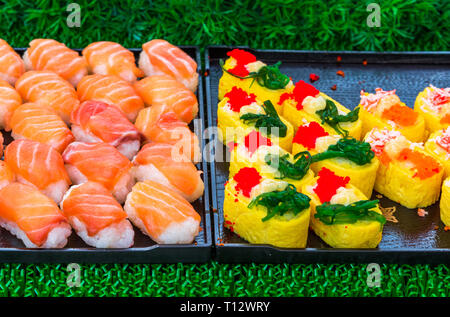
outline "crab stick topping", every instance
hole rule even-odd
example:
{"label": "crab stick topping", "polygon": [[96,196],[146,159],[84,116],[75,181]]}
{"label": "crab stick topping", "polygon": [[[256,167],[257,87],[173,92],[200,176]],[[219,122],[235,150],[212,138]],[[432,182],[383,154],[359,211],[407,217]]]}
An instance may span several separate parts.
{"label": "crab stick topping", "polygon": [[277,104],[282,105],[285,100],[291,99],[295,101],[297,110],[301,110],[303,109],[303,105],[302,104],[304,99],[308,96],[316,97],[319,93],[319,90],[318,90],[312,85],[300,80],[300,81],[296,83],[295,87],[292,93],[283,93],[280,97],[279,103]]}
{"label": "crab stick topping", "polygon": [[382,114],[382,118],[387,119],[385,120],[390,120],[401,126],[409,126],[414,125],[417,120],[418,114],[412,109],[408,107],[400,105],[401,104],[397,104],[385,109]]}
{"label": "crab stick topping", "polygon": [[432,85],[429,85],[430,89],[427,95],[423,100],[429,107],[437,111],[441,110],[444,104],[449,103],[450,103],[450,87],[446,88],[438,88]]}
{"label": "crab stick topping", "polygon": [[369,134],[366,139],[365,141],[369,143],[371,146],[372,151],[374,152],[376,156],[380,156],[383,152],[386,145],[389,141],[396,139],[396,138],[401,136],[401,133],[399,131],[384,129],[383,130],[373,129]]}
{"label": "crab stick topping", "polygon": [[435,141],[437,145],[438,145],[445,150],[446,150],[447,153],[450,153],[450,127],[448,127],[442,134],[436,137]]}
{"label": "crab stick topping", "polygon": [[223,96],[229,98],[228,104],[231,110],[235,112],[240,112],[240,109],[245,106],[249,105],[255,102],[256,102],[256,95],[252,93],[250,94],[249,94],[244,90],[235,86],[232,89]]}
{"label": "crab stick topping", "polygon": [[440,169],[440,165],[435,159],[420,152],[411,150],[410,148],[404,148],[400,153],[397,159],[400,161],[408,161],[412,163],[416,172],[413,177],[418,177],[423,180],[432,176],[435,174],[439,173]]}
{"label": "crab stick topping", "polygon": [[256,169],[248,167],[244,167],[235,174],[233,178],[237,183],[235,187],[236,191],[240,191],[246,197],[250,198],[250,194],[253,188],[260,183],[262,178]]}
{"label": "crab stick topping", "polygon": [[227,53],[227,55],[235,59],[236,61],[236,66],[231,69],[228,70],[228,72],[241,77],[245,77],[249,75],[249,71],[246,67],[247,64],[252,63],[257,61],[256,57],[252,54],[246,51],[239,49],[233,49],[233,50]]}
{"label": "crab stick topping", "polygon": [[319,198],[322,203],[329,202],[336,193],[338,189],[347,185],[350,180],[349,176],[343,177],[337,176],[334,172],[324,167],[318,173],[319,179],[318,177],[317,183],[313,190]]}
{"label": "crab stick topping", "polygon": [[309,123],[303,125],[298,128],[297,132],[294,137],[293,143],[301,144],[309,150],[316,148],[316,142],[319,137],[327,136],[329,135],[319,123],[313,121]]}
{"label": "crab stick topping", "polygon": [[395,95],[396,91],[395,89],[390,91],[385,91],[381,88],[376,88],[375,90],[376,94],[370,94],[366,95],[364,91],[362,89],[360,93],[361,97],[360,103],[367,111],[371,112],[375,110],[381,100],[386,97],[391,95]]}
{"label": "crab stick topping", "polygon": [[261,146],[271,146],[272,144],[271,140],[270,139],[263,136],[260,132],[254,130],[248,134],[244,139],[244,144],[247,150],[250,154],[251,155]]}

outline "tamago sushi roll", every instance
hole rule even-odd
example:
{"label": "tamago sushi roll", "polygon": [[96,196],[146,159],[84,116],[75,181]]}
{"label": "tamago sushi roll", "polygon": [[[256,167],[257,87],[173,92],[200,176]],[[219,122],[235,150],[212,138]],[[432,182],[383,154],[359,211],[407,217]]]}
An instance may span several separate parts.
{"label": "tamago sushi roll", "polygon": [[254,167],[244,167],[228,180],[225,186],[224,201],[223,207],[225,226],[232,231],[251,243],[258,244],[270,244],[278,247],[291,248],[305,248],[307,239],[310,214],[310,200],[306,195],[299,193],[293,185],[283,181],[264,178]]}
{"label": "tamago sushi roll", "polygon": [[254,167],[262,176],[270,179],[281,180],[293,185],[300,191],[304,183],[310,181],[314,176],[313,171],[309,168],[310,164],[306,158],[302,156],[295,160],[292,155],[276,145],[272,143],[270,139],[266,138],[256,131],[252,131],[237,143],[234,147],[231,153],[229,174],[231,178],[241,169],[245,167]]}
{"label": "tamago sushi roll", "polygon": [[281,95],[278,103],[282,110],[283,117],[287,119],[294,127],[296,131],[299,126],[305,123],[314,121],[320,123],[328,133],[354,137],[355,139],[359,140],[361,136],[361,132],[362,124],[358,113],[358,109],[351,111],[339,103],[317,89],[313,86],[303,81],[299,81],[292,90]]}
{"label": "tamago sushi roll", "polygon": [[322,168],[319,172],[317,177],[309,184],[305,184],[302,191],[311,198],[311,219],[310,226],[317,235],[330,246],[336,248],[375,248],[381,240],[383,227],[386,221],[378,206],[378,200],[371,201],[359,190],[355,187],[349,184],[349,177],[341,177],[326,168]]}
{"label": "tamago sushi roll", "polygon": [[422,115],[410,108],[400,100],[396,94],[396,90],[386,91],[380,88],[376,88],[375,94],[361,91],[360,110],[360,116],[363,123],[363,136],[374,128],[394,130],[400,131],[407,139],[413,142],[423,142],[426,136],[425,125],[425,121]]}
{"label": "tamago sushi roll", "polygon": [[299,127],[294,138],[293,149],[292,153],[294,156],[298,154],[311,155],[309,161],[311,165],[311,169],[316,173],[324,167],[331,169],[336,175],[350,177],[350,183],[362,191],[365,196],[371,197],[379,165],[379,163],[371,149],[370,144],[350,137],[342,137],[338,135],[329,135],[318,123],[314,121]]}
{"label": "tamago sushi roll", "polygon": [[424,146],[427,153],[432,156],[442,164],[444,168],[444,178],[450,177],[450,127],[446,127],[448,128],[442,130],[438,130],[432,133],[427,141]]}
{"label": "tamago sushi roll", "polygon": [[222,100],[227,92],[231,91],[233,87],[241,88],[250,94],[255,94],[261,101],[270,100],[280,115],[281,109],[278,103],[281,95],[293,87],[292,82],[289,77],[281,73],[279,69],[280,62],[274,65],[267,65],[260,61],[251,53],[240,49],[234,49],[226,54],[230,57],[222,65],[223,74],[219,82],[219,100]]}
{"label": "tamago sushi roll", "polygon": [[441,220],[446,226],[450,226],[450,178],[447,178],[443,183],[442,187],[442,191],[440,205],[440,216]]}
{"label": "tamago sushi roll", "polygon": [[444,88],[439,88],[432,85],[426,88],[421,92],[419,93],[415,101],[414,110],[424,116],[426,129],[430,134],[438,130],[444,129],[450,125],[450,87]]}
{"label": "tamago sushi roll", "polygon": [[374,188],[376,191],[410,209],[429,206],[438,200],[440,192],[442,179],[444,172],[444,168],[435,158],[430,155],[418,144],[412,143],[405,138],[399,131],[393,131],[386,129],[380,130],[375,128],[365,136],[365,141],[369,143],[376,156],[380,162]]}
{"label": "tamago sushi roll", "polygon": [[294,129],[291,124],[277,113],[272,103],[268,99],[263,103],[256,100],[256,96],[234,86],[224,97],[218,106],[218,117],[219,139],[226,145],[233,143],[251,131],[256,129],[272,139],[272,141],[287,151],[291,152],[292,141]]}

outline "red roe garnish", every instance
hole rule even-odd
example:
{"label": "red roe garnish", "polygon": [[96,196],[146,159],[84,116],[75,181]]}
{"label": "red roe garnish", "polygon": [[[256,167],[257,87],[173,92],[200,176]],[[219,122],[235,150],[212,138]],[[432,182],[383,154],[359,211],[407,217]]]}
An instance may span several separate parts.
{"label": "red roe garnish", "polygon": [[330,201],[340,187],[345,187],[351,179],[348,176],[344,177],[337,176],[334,172],[324,167],[318,173],[319,177],[317,181],[317,185],[313,189],[319,198],[322,203]]}
{"label": "red roe garnish", "polygon": [[341,62],[342,61],[342,57],[341,56],[337,56],[337,62]]}
{"label": "red roe garnish", "polygon": [[235,112],[239,112],[242,107],[245,106],[249,105],[256,101],[256,95],[252,93],[250,94],[249,94],[244,90],[235,86],[232,89],[223,96],[226,97],[229,99],[228,105],[229,104],[230,109]]}
{"label": "red roe garnish", "polygon": [[262,178],[258,172],[255,168],[247,167],[245,167],[241,169],[234,175],[233,179],[237,182],[235,183],[237,183],[235,187],[236,191],[241,191],[244,196],[246,197],[250,197],[250,195],[252,188],[259,184]]}
{"label": "red roe garnish", "polygon": [[315,148],[317,138],[329,135],[319,123],[313,121],[307,124],[303,125],[299,127],[295,136],[294,135],[293,143],[301,144],[309,150]]}
{"label": "red roe garnish", "polygon": [[278,104],[281,105],[285,100],[290,99],[294,100],[297,104],[296,105],[297,110],[302,110],[303,108],[302,103],[304,99],[308,96],[316,97],[319,93],[319,90],[318,90],[313,86],[301,80],[301,81],[297,82],[294,89],[292,93],[285,93],[281,95]]}
{"label": "red roe garnish", "polygon": [[244,140],[244,144],[247,149],[251,155],[261,146],[262,146],[266,145],[271,147],[272,143],[270,139],[263,136],[260,132],[254,130],[248,134],[245,138]]}
{"label": "red roe garnish", "polygon": [[337,85],[335,83],[330,89],[334,91],[335,90],[337,89]]}
{"label": "red roe garnish", "polygon": [[227,55],[235,59],[237,63],[235,67],[231,69],[228,70],[228,72],[241,77],[245,77],[249,75],[249,71],[248,70],[245,66],[250,63],[257,62],[256,57],[252,54],[246,51],[239,49],[233,49],[233,50],[227,53]]}
{"label": "red roe garnish", "polygon": [[429,156],[427,156],[422,153],[412,150],[408,148],[404,148],[399,154],[397,158],[400,161],[405,161],[407,160],[414,164],[416,170],[417,170],[413,177],[418,177],[423,180],[428,178],[440,172],[440,166],[436,160]]}
{"label": "red roe garnish", "polygon": [[397,104],[396,104],[384,110],[382,114],[382,118],[393,121],[401,126],[410,126],[415,124],[417,120],[418,114],[412,109],[408,107]]}
{"label": "red roe garnish", "polygon": [[345,76],[345,75],[344,71],[340,70],[339,70],[335,73],[338,75],[344,78]]}
{"label": "red roe garnish", "polygon": [[318,74],[310,73],[309,78],[310,82],[312,83],[320,79],[320,76],[316,75]]}

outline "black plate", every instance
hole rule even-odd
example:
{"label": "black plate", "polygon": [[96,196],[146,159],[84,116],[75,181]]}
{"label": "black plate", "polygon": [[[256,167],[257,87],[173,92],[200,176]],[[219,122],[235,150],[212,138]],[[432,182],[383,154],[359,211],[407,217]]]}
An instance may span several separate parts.
{"label": "black plate", "polygon": [[[399,223],[387,222],[384,228],[383,238],[378,248],[372,250],[356,249],[333,249],[328,246],[310,230],[306,249],[286,249],[265,245],[250,244],[223,227],[223,213],[224,185],[228,177],[229,163],[211,161],[211,178],[214,227],[215,231],[214,235],[217,260],[221,262],[258,262],[262,263],[297,262],[311,263],[320,262],[367,262],[418,263],[450,263],[450,232],[444,232],[444,224],[440,221],[438,203],[425,209],[430,213],[424,218],[418,216],[415,210],[409,210],[385,198],[380,199],[380,203],[382,207],[397,206],[395,215]],[[358,105],[361,88],[372,93],[377,86],[387,90],[395,89],[403,102],[412,107],[418,93],[431,83],[438,87],[448,87],[450,83],[450,52],[427,53],[417,52],[402,53],[398,52],[386,53],[364,52],[324,52],[265,50],[255,50],[244,48],[255,54],[257,58],[269,64],[282,60],[281,71],[291,77],[294,83],[300,80],[309,81],[310,72],[320,76],[320,80],[314,83],[317,88],[352,110]],[[209,126],[216,126],[217,120],[218,85],[222,72],[218,59],[227,59],[226,53],[234,47],[213,46],[206,49],[206,71],[210,73],[206,78],[206,92]],[[223,145],[217,140],[217,150],[227,152]],[[339,69],[345,72],[345,79],[335,74]],[[336,62],[338,55],[342,58],[341,63]],[[338,86],[336,90],[330,89],[334,85]],[[363,60],[367,60],[367,66],[363,65]]]}
{"label": "black plate", "polygon": [[[31,249],[25,248],[22,242],[7,231],[0,228],[0,262],[41,263],[67,263],[71,262],[84,263],[173,263],[177,262],[190,263],[200,263],[209,261],[211,257],[212,241],[212,232],[210,215],[209,182],[209,176],[205,159],[196,167],[203,172],[203,179],[205,186],[205,192],[203,196],[192,204],[195,209],[202,217],[201,225],[202,229],[192,245],[158,245],[135,228],[135,242],[133,247],[126,249],[98,249],[88,246],[73,232],[66,247],[62,249]],[[202,77],[200,77],[197,95],[199,106],[199,125],[195,132],[201,136],[205,122],[205,115]],[[201,69],[201,60],[198,46],[179,46],[198,63],[198,73]],[[12,141],[9,133],[2,131],[5,137],[5,145]],[[130,49],[138,59],[141,49]],[[21,55],[26,51],[20,48],[15,50]],[[202,138],[201,148],[205,146]],[[191,124],[191,129],[195,128]]]}

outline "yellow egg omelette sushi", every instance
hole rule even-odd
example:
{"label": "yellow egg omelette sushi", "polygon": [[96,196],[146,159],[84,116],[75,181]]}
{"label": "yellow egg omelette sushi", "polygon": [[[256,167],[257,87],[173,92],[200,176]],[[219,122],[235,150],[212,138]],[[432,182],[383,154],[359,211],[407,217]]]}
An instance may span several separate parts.
{"label": "yellow egg omelette sushi", "polygon": [[426,152],[432,156],[442,164],[444,168],[444,178],[450,177],[450,126],[445,129],[436,131],[431,134],[429,138],[425,144],[425,148]]}
{"label": "yellow egg omelette sushi", "polygon": [[442,189],[442,191],[440,205],[440,216],[441,220],[446,226],[450,226],[450,177],[443,182]]}
{"label": "yellow egg omelette sushi", "polygon": [[332,170],[335,174],[343,177],[350,176],[350,183],[359,189],[366,197],[371,197],[379,163],[371,149],[370,144],[350,137],[343,138],[339,135],[329,135],[322,126],[315,121],[299,126],[293,142],[293,155],[304,153],[310,153],[311,157],[311,168],[316,174],[324,167]]}
{"label": "yellow egg omelette sushi", "polygon": [[339,103],[317,89],[314,86],[303,81],[299,81],[291,91],[283,94],[278,102],[282,109],[282,115],[293,125],[295,130],[304,123],[314,121],[320,123],[328,133],[346,135],[353,137],[359,140],[361,136],[361,132],[362,124],[358,114],[358,109],[351,111]]}
{"label": "yellow egg omelette sushi", "polygon": [[289,77],[281,73],[279,69],[279,63],[272,65],[267,65],[259,60],[251,53],[240,49],[234,49],[226,54],[230,57],[222,64],[223,74],[219,82],[219,100],[222,100],[227,92],[231,90],[235,86],[255,95],[261,100],[270,100],[280,114],[278,103],[281,95],[293,87],[293,84]]}
{"label": "yellow egg omelette sushi", "polygon": [[407,139],[413,142],[423,142],[426,136],[425,125],[425,120],[421,114],[408,107],[405,103],[401,102],[399,98],[396,94],[396,90],[386,91],[380,88],[376,88],[374,93],[368,93],[361,90],[361,98],[359,106],[360,110],[360,116],[363,123],[363,130],[362,135],[365,135],[374,128],[394,130],[400,131]]}
{"label": "yellow egg omelette sushi", "polygon": [[309,181],[314,177],[314,173],[309,167],[309,163],[306,157],[301,157],[295,160],[292,155],[273,143],[270,139],[266,138],[256,131],[252,131],[237,143],[232,150],[230,161],[230,177],[232,177],[241,169],[245,167],[253,167],[264,177],[272,179],[285,181],[293,185],[300,191],[304,183]]}
{"label": "yellow egg omelette sushi", "polygon": [[306,195],[299,193],[293,185],[283,181],[265,178],[253,167],[243,167],[225,185],[225,197],[223,207],[225,227],[251,243],[256,244],[268,244],[279,247],[288,248],[306,248],[310,215],[310,200]]}
{"label": "yellow egg omelette sushi", "polygon": [[235,86],[227,92],[222,100],[218,105],[218,118],[219,138],[223,143],[227,145],[234,142],[253,130],[257,129],[265,134],[287,151],[291,152],[292,141],[294,130],[291,124],[277,113],[269,99],[263,103],[256,99],[256,95],[252,93],[248,93],[242,89]]}
{"label": "yellow egg omelette sushi", "polygon": [[450,87],[444,88],[439,88],[431,85],[420,92],[416,98],[414,106],[414,110],[423,115],[425,120],[426,130],[430,133],[446,128],[450,125]]}
{"label": "yellow egg omelette sushi", "polygon": [[444,172],[443,166],[433,157],[426,152],[421,144],[412,143],[398,131],[385,129],[382,130],[375,128],[365,136],[365,141],[369,143],[376,156],[380,162],[374,187],[376,191],[410,209],[429,206],[438,200],[440,192],[442,179]]}
{"label": "yellow egg omelette sushi", "polygon": [[386,221],[378,206],[378,200],[367,200],[367,197],[359,190],[355,187],[349,184],[349,177],[341,177],[326,168],[322,168],[319,172],[317,177],[308,184],[304,185],[303,192],[311,198],[311,213],[310,226],[315,233],[325,242],[332,247],[337,248],[374,248],[381,242],[383,226]]}

